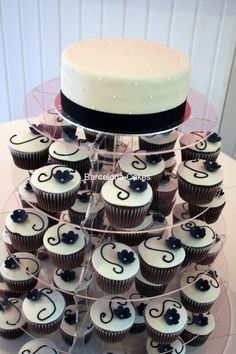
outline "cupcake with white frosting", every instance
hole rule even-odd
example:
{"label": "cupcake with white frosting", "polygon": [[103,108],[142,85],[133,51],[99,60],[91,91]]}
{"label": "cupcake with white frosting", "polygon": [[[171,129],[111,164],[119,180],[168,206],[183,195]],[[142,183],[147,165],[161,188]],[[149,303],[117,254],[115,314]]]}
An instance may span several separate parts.
{"label": "cupcake with white frosting", "polygon": [[178,167],[177,175],[178,179],[179,194],[182,199],[190,204],[199,205],[211,203],[215,196],[223,180],[223,174],[221,166],[215,162],[202,160],[189,160],[181,163]]}
{"label": "cupcake with white frosting", "polygon": [[23,335],[24,333],[23,329],[26,329],[27,325],[26,321],[22,313],[22,300],[15,298],[6,298],[0,301],[0,336],[7,339],[14,339],[19,337]]}
{"label": "cupcake with white frosting", "polygon": [[8,144],[14,162],[16,166],[22,169],[29,170],[33,170],[45,165],[48,159],[48,152],[51,141],[48,137],[41,135],[37,128],[38,127],[30,126],[29,129],[15,134],[10,137]]}
{"label": "cupcake with white frosting", "polygon": [[129,177],[129,178],[134,176],[146,180],[152,187],[154,191],[158,188],[165,166],[164,161],[160,155],[150,155],[146,154],[146,151],[142,150],[136,150],[133,154],[127,153],[129,154],[124,154],[118,162],[118,163],[123,175]]}
{"label": "cupcake with white frosting", "polygon": [[34,288],[33,290],[28,291],[22,307],[24,316],[27,320],[29,328],[33,333],[42,335],[51,333],[57,330],[60,326],[61,321],[64,313],[65,305],[65,301],[63,297],[59,292],[46,287],[39,289]]}
{"label": "cupcake with white frosting", "polygon": [[182,303],[187,310],[193,313],[203,313],[209,311],[212,306],[220,295],[220,287],[218,274],[213,269],[209,270],[207,267],[206,269],[196,270],[191,269],[182,277],[180,282],[181,292],[181,299]]}
{"label": "cupcake with white frosting", "polygon": [[154,191],[152,204],[151,205],[151,209],[156,211],[160,211],[162,205],[167,205],[171,204],[171,203],[174,198],[178,188],[178,184],[176,176],[167,172],[164,172],[163,174],[158,188]]}
{"label": "cupcake with white frosting", "polygon": [[175,204],[175,205],[173,209],[173,224],[178,223],[181,221],[182,221],[190,219],[190,216],[188,207],[188,203],[186,202],[182,203]]}
{"label": "cupcake with white frosting", "polygon": [[162,298],[150,301],[145,310],[145,320],[147,328],[147,332],[151,339],[158,343],[165,344],[169,344],[175,341],[179,336],[185,327],[187,323],[187,313],[183,305],[178,301],[171,298],[161,297]]}
{"label": "cupcake with white frosting", "polygon": [[94,302],[91,307],[90,312],[91,319],[94,325],[97,334],[103,341],[113,343],[121,341],[125,337],[132,326],[134,322],[135,318],[135,310],[132,304],[125,299],[124,297],[120,296],[111,296],[102,298]]}
{"label": "cupcake with white frosting", "polygon": [[7,257],[1,264],[0,267],[0,271],[3,278],[11,290],[21,294],[28,290],[32,289],[37,284],[38,278],[40,272],[41,266],[39,259],[30,253],[23,252],[19,252]]}
{"label": "cupcake with white frosting", "polygon": [[156,342],[152,339],[149,336],[146,343],[146,346],[147,354],[154,354],[173,353],[184,354],[186,353],[186,349],[185,344],[182,338],[180,337],[179,337],[173,342],[169,344],[161,344]]}
{"label": "cupcake with white frosting", "polygon": [[79,173],[75,170],[61,165],[49,165],[40,168],[34,171],[31,177],[30,181],[36,196],[37,202],[42,209],[51,211],[56,212],[68,209],[74,204],[76,197],[81,181],[81,177]]}
{"label": "cupcake with white frosting", "polygon": [[216,259],[221,251],[222,251],[225,240],[224,238],[219,236],[220,235],[216,235],[215,241],[212,245],[209,251],[205,257],[197,262],[198,264],[205,265],[209,265],[213,263]]}
{"label": "cupcake with white frosting", "polygon": [[139,179],[135,179],[133,178],[129,180],[127,178],[120,176],[116,176],[118,177],[108,180],[103,186],[101,192],[102,197],[105,203],[105,209],[107,218],[110,223],[114,226],[120,228],[129,228],[136,227],[141,224],[144,220],[150,206],[153,196],[152,189],[148,183]]}
{"label": "cupcake with white frosting", "polygon": [[187,222],[172,228],[172,235],[180,239],[184,248],[186,253],[186,257],[183,266],[194,262],[197,263],[206,257],[210,249],[215,242],[216,234],[214,230],[208,225],[204,222],[196,219],[196,220]]}
{"label": "cupcake with white frosting", "polygon": [[47,338],[37,338],[29,341],[21,347],[18,353],[19,354],[35,353],[50,354],[59,354],[59,352],[55,343],[51,340]]}
{"label": "cupcake with white frosting", "polygon": [[139,245],[138,249],[140,260],[140,267],[141,273],[145,279],[153,283],[168,283],[175,275],[180,268],[185,258],[185,253],[184,249],[180,240],[174,237],[165,238],[161,236],[153,237],[143,242]]}
{"label": "cupcake with white frosting", "polygon": [[75,300],[73,299],[75,294],[81,295],[81,294],[85,296],[87,293],[93,277],[91,270],[85,270],[82,279],[80,279],[81,275],[83,271],[83,267],[78,267],[71,270],[64,270],[57,268],[54,272],[53,279],[53,283],[56,288],[61,292],[65,299],[67,304],[74,304]]}
{"label": "cupcake with white frosting", "polygon": [[[74,338],[84,338],[85,345],[89,340],[91,336],[94,327],[90,317],[89,308],[85,305],[77,305],[79,306],[71,305],[66,307],[62,321],[60,326],[60,330],[63,338],[67,344],[72,345]],[[78,322],[76,324],[76,317]]]}
{"label": "cupcake with white frosting", "polygon": [[168,224],[168,223],[164,215],[158,212],[152,212],[151,210],[150,214],[151,212],[153,222],[148,232],[148,238],[152,237],[161,236],[163,235]]}
{"label": "cupcake with white frosting", "polygon": [[214,331],[215,327],[215,320],[213,315],[209,312],[197,314],[194,314],[190,312],[188,312],[188,320],[187,325],[183,332],[182,331],[181,336],[185,343],[191,346],[197,346],[201,345],[205,343],[212,332]]}
{"label": "cupcake with white frosting", "polygon": [[5,226],[8,233],[11,241],[14,248],[20,251],[34,251],[41,247],[43,243],[43,238],[44,234],[48,227],[49,221],[47,216],[43,213],[33,208],[28,208],[24,209],[15,209],[12,213],[8,214],[5,220]]}
{"label": "cupcake with white frosting", "polygon": [[187,160],[200,159],[214,161],[216,161],[220,153],[222,145],[221,138],[216,132],[211,134],[202,132],[192,132],[182,136],[180,139],[180,146],[185,149],[181,149],[182,159],[183,161]]}
{"label": "cupcake with white frosting", "polygon": [[85,252],[86,240],[84,233],[80,229],[79,227],[73,227],[66,223],[60,223],[49,228],[45,234],[43,240],[44,245],[48,252],[50,258],[54,265],[60,268],[69,270],[76,267],[80,266],[83,261]]}
{"label": "cupcake with white frosting", "polygon": [[139,259],[135,252],[131,248],[126,245],[121,243],[116,243],[110,242],[104,244],[95,250],[92,256],[92,264],[95,271],[95,275],[99,286],[103,291],[113,294],[117,294],[122,293],[128,290],[132,285],[134,281],[135,276],[139,269]]}
{"label": "cupcake with white frosting", "polygon": [[142,295],[148,297],[152,297],[163,294],[167,286],[167,284],[159,284],[156,282],[151,282],[144,278],[141,272],[139,271],[136,276],[135,279],[135,285],[138,292]]}
{"label": "cupcake with white frosting", "polygon": [[145,309],[147,305],[147,299],[145,302],[144,298],[143,300],[144,296],[140,294],[136,291],[133,289],[132,288],[128,295],[128,298],[135,301],[131,301],[131,302],[135,310],[135,319],[133,324],[130,330],[131,333],[139,333],[143,332],[146,328],[145,320],[144,319],[144,315]]}

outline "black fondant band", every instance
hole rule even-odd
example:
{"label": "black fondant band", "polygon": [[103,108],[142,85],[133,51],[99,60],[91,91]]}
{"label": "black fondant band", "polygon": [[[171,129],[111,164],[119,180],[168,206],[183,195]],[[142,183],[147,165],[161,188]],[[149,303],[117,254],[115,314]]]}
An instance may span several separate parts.
{"label": "black fondant band", "polygon": [[145,134],[157,132],[173,128],[181,124],[185,120],[184,115],[185,111],[186,101],[180,105],[172,109],[157,113],[135,115],[127,114],[118,114],[102,112],[83,107],[73,102],[69,99],[61,92],[61,105],[64,111],[71,116],[71,121],[84,127],[104,132],[122,134]]}

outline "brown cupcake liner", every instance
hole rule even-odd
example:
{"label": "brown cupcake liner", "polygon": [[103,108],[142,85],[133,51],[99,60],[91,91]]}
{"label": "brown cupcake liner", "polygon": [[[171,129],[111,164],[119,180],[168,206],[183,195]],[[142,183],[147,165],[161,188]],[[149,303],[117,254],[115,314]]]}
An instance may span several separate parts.
{"label": "brown cupcake liner", "polygon": [[30,332],[41,335],[45,335],[50,334],[56,331],[60,326],[63,316],[63,315],[56,320],[52,322],[48,323],[42,323],[38,324],[30,321],[28,321],[28,327],[30,331]]}
{"label": "brown cupcake liner", "polygon": [[163,284],[159,286],[151,285],[141,282],[139,279],[135,278],[135,282],[136,290],[142,295],[148,297],[152,297],[160,295],[164,293],[166,288],[168,284]]}
{"label": "brown cupcake liner", "polygon": [[187,297],[183,292],[184,291],[180,291],[180,295],[182,304],[187,310],[193,313],[204,313],[209,311],[212,306],[215,302],[216,301],[205,303],[199,303]]}
{"label": "brown cupcake liner", "polygon": [[[102,209],[97,212],[95,216],[90,214],[90,216],[88,220],[86,221],[85,226],[91,227],[94,228],[100,227],[103,222],[104,216],[104,210],[106,209]],[[74,224],[80,225],[82,221],[86,220],[85,219],[86,213],[78,212],[74,211],[73,209],[69,209],[68,212],[70,219],[70,221]]]}
{"label": "brown cupcake liner", "polygon": [[51,251],[48,251],[49,257],[53,264],[57,267],[63,269],[71,270],[72,269],[80,266],[84,259],[85,253],[85,248],[83,248],[83,249],[75,253],[67,255],[62,255],[50,252]]}
{"label": "brown cupcake liner", "polygon": [[98,144],[98,148],[101,149],[105,149],[112,148],[114,145],[114,137],[115,136],[111,135],[100,134],[100,136],[97,140],[96,138],[98,134],[100,133],[90,131],[86,129],[84,129],[84,131],[86,139],[87,140],[90,142],[94,142],[95,140],[96,139],[96,143]]}
{"label": "brown cupcake liner", "polygon": [[60,211],[69,209],[75,202],[77,194],[79,188],[79,184],[77,187],[72,190],[68,192],[62,193],[52,193],[44,192],[40,190],[33,187],[36,197],[38,203],[40,207],[41,208],[47,211],[56,212],[60,212]]}
{"label": "brown cupcake liner", "polygon": [[194,185],[186,181],[179,176],[178,177],[178,191],[181,198],[191,204],[197,205],[200,204],[207,204],[211,202],[214,198],[221,183],[219,183],[213,186],[200,186]]}
{"label": "brown cupcake liner", "polygon": [[146,324],[144,323],[134,323],[131,328],[129,332],[134,334],[136,333],[140,333],[144,331],[145,331],[146,327]]}
{"label": "brown cupcake liner", "polygon": [[[74,339],[75,337],[76,339],[76,336],[72,336],[66,333],[60,328],[60,330],[62,337],[67,344],[71,346],[72,346]],[[94,331],[92,331],[90,332],[84,336],[84,344],[87,344],[90,339],[92,335],[92,332]]]}
{"label": "brown cupcake liner", "polygon": [[[220,153],[220,148],[218,151],[209,153],[211,152],[206,153],[206,152],[195,151],[188,148],[183,148],[185,149],[181,149],[181,151],[182,161],[199,159],[213,161],[214,163],[217,159]],[[182,148],[185,145],[180,144]]]}
{"label": "brown cupcake liner", "polygon": [[1,290],[0,288],[0,297],[5,298],[5,297],[10,298],[17,298],[21,297],[24,293],[26,291],[19,293],[21,292],[17,292],[10,289],[8,290]]}
{"label": "brown cupcake liner", "polygon": [[159,268],[148,265],[142,258],[140,255],[140,270],[144,278],[153,283],[162,284],[167,284],[175,275],[180,268],[181,264],[177,266],[168,268]]}
{"label": "brown cupcake liner", "polygon": [[199,346],[205,343],[210,335],[211,334],[205,335],[201,335],[193,334],[189,332],[186,330],[185,330],[181,333],[181,337],[187,345],[192,346]]}
{"label": "brown cupcake liner", "polygon": [[183,245],[183,247],[185,250],[186,255],[183,264],[182,262],[182,266],[184,266],[188,265],[192,263],[197,263],[207,256],[208,253],[212,245],[211,245],[204,247],[195,248],[193,247],[189,247],[185,245]]}
{"label": "brown cupcake liner", "polygon": [[218,251],[213,253],[209,253],[202,259],[196,262],[197,264],[204,265],[208,265],[213,264],[220,252],[220,250]]}
{"label": "brown cupcake liner", "polygon": [[99,338],[106,342],[111,343],[115,343],[120,341],[125,338],[125,337],[129,331],[129,327],[127,330],[122,331],[118,331],[114,332],[115,331],[110,331],[100,328],[96,326],[95,327],[96,333]]}
{"label": "brown cupcake liner", "polygon": [[116,227],[121,228],[133,228],[139,226],[144,220],[144,219],[148,212],[150,205],[150,203],[147,204],[143,206],[135,207],[130,207],[118,206],[110,204],[105,201],[105,210],[107,218],[110,224]]}
{"label": "brown cupcake liner", "polygon": [[142,233],[138,233],[126,234],[125,232],[120,234],[116,233],[114,235],[114,239],[118,242],[124,243],[125,244],[129,246],[137,246],[146,239],[150,237],[148,233],[149,232]]}
{"label": "brown cupcake liner", "polygon": [[155,144],[145,141],[141,138],[139,138],[139,146],[141,150],[163,152],[162,156],[164,160],[168,160],[169,158],[173,157],[173,152],[165,153],[165,151],[170,150],[171,150],[174,148],[176,140],[172,142],[165,144]]}
{"label": "brown cupcake liner", "polygon": [[11,149],[10,150],[15,165],[20,168],[26,170],[34,170],[41,167],[46,165],[47,164],[48,156],[48,152],[49,148],[47,148],[42,151],[38,152],[31,153],[27,152],[19,152],[15,150]]}
{"label": "brown cupcake liner", "polygon": [[150,207],[150,210],[154,211],[158,213],[160,213],[164,215],[166,218],[169,214],[170,215],[171,212],[175,203],[175,200],[172,200],[170,204],[164,204],[156,203]]}
{"label": "brown cupcake liner", "polygon": [[111,294],[121,294],[129,290],[131,287],[134,281],[134,277],[128,279],[120,280],[109,279],[104,277],[98,273],[96,271],[95,273],[96,279],[99,287],[105,292]]}
{"label": "brown cupcake liner", "polygon": [[152,203],[150,208],[153,210],[160,208],[163,205],[171,205],[171,202],[172,204],[174,198],[177,191],[177,187],[176,190],[168,192],[161,192],[157,191],[154,193]]}
{"label": "brown cupcake liner", "polygon": [[78,171],[80,173],[82,180],[84,177],[85,173],[89,173],[91,166],[89,158],[86,158],[82,160],[73,162],[71,161],[67,161],[59,159],[57,159],[54,157],[50,155],[51,160],[53,164],[60,164],[68,167]]}
{"label": "brown cupcake liner", "polygon": [[25,324],[25,325],[19,328],[14,329],[10,329],[8,330],[0,328],[0,336],[6,339],[16,339],[20,337],[25,334],[24,330],[27,328],[27,324]]}
{"label": "brown cupcake liner", "polygon": [[146,320],[146,327],[148,335],[155,341],[162,344],[169,344],[173,342],[178,338],[181,333],[183,329],[182,329],[179,331],[171,333],[163,333],[156,330],[150,326],[149,325]]}
{"label": "brown cupcake liner", "polygon": [[[215,223],[218,219],[226,203],[223,203],[221,206],[212,208],[211,207],[207,209],[207,207],[202,207],[197,205],[189,204],[189,212],[191,217],[198,215],[197,219],[199,219],[208,223],[209,224]],[[200,215],[199,214],[201,213],[204,213]]]}
{"label": "brown cupcake liner", "polygon": [[8,279],[3,276],[3,278],[10,289],[11,290],[17,293],[23,294],[25,292],[32,289],[36,286],[38,280],[39,272],[36,275],[35,273],[35,278],[32,277],[31,279],[19,281],[12,281]]}
{"label": "brown cupcake liner", "polygon": [[9,234],[10,239],[12,243],[12,246],[19,251],[27,251],[29,252],[34,251],[41,247],[43,244],[43,237],[46,230],[46,229],[39,233],[35,235],[31,236],[23,236],[19,234],[15,233],[13,233],[7,229],[7,231]]}
{"label": "brown cupcake liner", "polygon": [[53,280],[53,284],[57,291],[59,291],[64,298],[67,306],[70,305],[75,305],[74,295],[72,294],[67,293],[69,292],[64,292],[63,289],[59,288],[58,287]]}

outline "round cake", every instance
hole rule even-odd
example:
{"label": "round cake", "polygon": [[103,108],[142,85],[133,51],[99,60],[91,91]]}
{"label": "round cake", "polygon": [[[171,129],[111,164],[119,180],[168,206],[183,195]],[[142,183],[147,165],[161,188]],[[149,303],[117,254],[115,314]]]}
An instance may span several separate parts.
{"label": "round cake", "polygon": [[61,104],[66,113],[82,125],[100,131],[123,133],[147,133],[170,128],[182,123],[188,91],[190,74],[190,67],[189,60],[175,50],[159,44],[140,40],[116,39],[95,39],[72,44],[62,53],[61,76]]}
{"label": "round cake", "polygon": [[21,347],[21,348],[18,353],[19,354],[31,354],[35,353],[44,354],[59,354],[59,352],[54,342],[51,340],[47,338],[38,338],[29,341]]}

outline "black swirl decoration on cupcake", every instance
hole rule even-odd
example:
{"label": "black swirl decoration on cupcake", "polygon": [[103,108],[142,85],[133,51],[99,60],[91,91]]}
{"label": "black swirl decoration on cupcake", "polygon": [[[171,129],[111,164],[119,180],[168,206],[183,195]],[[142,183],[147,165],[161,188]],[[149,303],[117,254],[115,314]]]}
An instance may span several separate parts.
{"label": "black swirl decoration on cupcake", "polygon": [[36,135],[35,137],[25,140],[21,141],[17,141],[17,139],[18,135],[16,134],[13,135],[9,140],[12,145],[16,145],[17,146],[25,144],[38,140],[41,142],[39,143],[45,144],[49,142],[49,138],[45,137],[46,136],[41,135],[38,133],[36,133],[38,134],[32,133]]}
{"label": "black swirl decoration on cupcake", "polygon": [[[44,307],[38,312],[37,317],[38,320],[43,322],[47,320],[51,317],[53,316],[56,311],[56,305],[52,299],[47,295],[49,295],[53,293],[53,290],[49,288],[44,288],[40,290],[39,290],[35,288],[34,289],[27,292],[26,298],[31,301],[36,302],[42,297],[45,297],[48,301],[48,305]],[[50,308],[51,306],[51,310]]]}
{"label": "black swirl decoration on cupcake", "polygon": [[118,180],[118,178],[114,178],[113,180],[113,184],[116,188],[120,190],[117,195],[117,198],[121,200],[125,200],[129,198],[130,197],[130,193],[126,190],[119,186],[116,181]]}
{"label": "black swirl decoration on cupcake", "polygon": [[21,351],[21,354],[39,354],[41,353],[39,352],[44,353],[44,349],[47,348],[48,350],[50,349],[52,354],[56,354],[59,352],[53,348],[48,346],[49,345],[42,345],[40,346],[35,350],[33,352],[29,349],[25,349],[22,353]]}
{"label": "black swirl decoration on cupcake", "polygon": [[136,178],[132,178],[131,180],[130,178],[129,184],[129,188],[134,191],[138,193],[141,193],[145,191],[148,187],[148,186],[147,182],[142,180],[143,179]]}
{"label": "black swirl decoration on cupcake", "polygon": [[[222,139],[217,133],[213,133],[211,134],[207,137],[207,140],[212,143],[216,143],[221,141]],[[209,135],[209,132],[208,133]]]}
{"label": "black swirl decoration on cupcake", "polygon": [[76,275],[75,271],[71,270],[67,270],[57,269],[56,272],[57,275],[60,276],[63,281],[68,282],[74,281],[76,279]]}
{"label": "black swirl decoration on cupcake", "polygon": [[[213,273],[208,271],[207,273],[201,272],[200,272],[195,276],[188,276],[186,281],[187,281],[188,284],[195,282],[195,286],[196,284],[196,282],[200,279],[202,279],[205,280],[201,277],[209,277],[209,281],[206,279],[209,284],[209,286],[211,286],[215,288],[219,288],[219,283],[217,279],[218,276],[216,272],[215,271],[213,275]],[[202,284],[200,281],[197,286],[200,287]],[[207,284],[205,283],[204,283],[205,285]]]}
{"label": "black swirl decoration on cupcake", "polygon": [[77,195],[77,199],[81,202],[84,203],[88,203],[90,199],[90,195],[92,194],[88,193],[84,192],[85,193],[81,193]]}
{"label": "black swirl decoration on cupcake", "polygon": [[37,274],[40,268],[39,264],[40,263],[36,260],[29,257],[24,257],[13,255],[12,256],[8,256],[4,262],[6,268],[11,269],[16,269],[20,267],[21,261],[22,260],[27,260],[31,262],[35,267],[34,267],[35,269],[30,270],[30,266],[27,266],[25,269],[26,272],[31,275]]}
{"label": "black swirl decoration on cupcake", "polygon": [[157,348],[157,349],[160,354],[164,353],[173,354],[173,353],[177,354],[181,354],[183,351],[185,347],[185,344],[182,338],[180,337],[179,337],[175,340],[180,342],[181,346],[179,349],[177,348],[174,349],[170,344],[159,344],[153,340],[151,340],[150,345],[153,348]]}
{"label": "black swirl decoration on cupcake", "polygon": [[195,144],[196,145],[194,145],[197,150],[202,151],[206,149],[207,145],[207,143],[204,137],[204,135],[196,132],[192,132],[191,134],[196,136],[200,138],[201,140],[199,141],[198,139]]}
{"label": "black swirl decoration on cupcake", "polygon": [[154,154],[152,155],[146,155],[146,161],[151,165],[156,165],[162,161],[162,155]]}
{"label": "black swirl decoration on cupcake", "polygon": [[25,185],[24,189],[28,192],[33,193],[34,192],[31,183],[30,185],[30,181],[28,180]]}
{"label": "black swirl decoration on cupcake", "polygon": [[20,266],[20,262],[19,258],[14,255],[10,256],[8,256],[5,260],[4,262],[5,268],[13,270],[19,268]]}
{"label": "black swirl decoration on cupcake", "polygon": [[[57,233],[56,237],[50,236],[47,241],[51,246],[55,246],[62,242],[62,237],[64,238],[65,243],[66,243],[66,239],[70,239],[71,234],[68,236],[64,236],[64,237],[62,236],[69,233],[70,232],[65,233],[67,232],[62,233],[64,232],[61,233],[61,229],[68,224],[64,223],[57,228],[56,235]],[[74,228],[74,229],[79,231],[79,228],[75,227]],[[79,236],[80,235],[78,235],[77,240]],[[72,237],[73,239],[73,236]]]}
{"label": "black swirl decoration on cupcake", "polygon": [[197,158],[196,160],[184,161],[183,164],[186,168],[194,172],[193,176],[196,178],[201,179],[206,178],[210,175],[206,172],[197,170],[190,166],[189,165],[189,161],[191,164],[198,163],[199,161]]}
{"label": "black swirl decoration on cupcake", "polygon": [[[178,323],[179,321],[180,316],[177,310],[175,309],[181,309],[182,307],[182,305],[180,303],[176,301],[171,299],[167,299],[162,303],[162,307],[161,310],[158,309],[154,307],[150,309],[149,308],[149,313],[150,317],[154,318],[158,318],[164,315],[164,318],[168,325],[174,325]],[[174,307],[166,310],[166,304],[170,304]]]}
{"label": "black swirl decoration on cupcake", "polygon": [[41,124],[37,124],[39,125],[35,124],[31,125],[33,126],[29,126],[30,131],[34,134],[37,135],[41,134],[41,133],[43,130],[43,125]]}
{"label": "black swirl decoration on cupcake", "polygon": [[10,299],[6,298],[4,300],[0,301],[0,311],[5,311],[8,318],[8,315],[7,311],[13,308],[14,308],[17,313],[18,317],[17,318],[14,322],[8,320],[7,318],[6,323],[6,324],[10,326],[14,326],[20,322],[21,318],[21,313],[20,309],[14,304],[18,304],[19,302],[19,300],[14,298]]}
{"label": "black swirl decoration on cupcake", "polygon": [[183,247],[181,240],[173,236],[172,236],[168,238],[167,237],[166,242],[167,246],[171,249],[175,250],[179,249]]}
{"label": "black swirl decoration on cupcake", "polygon": [[[157,252],[163,253],[162,260],[167,263],[171,263],[174,259],[175,258],[174,254],[170,251],[165,250],[157,248],[152,247],[148,245],[149,239],[146,239],[144,242],[144,247],[150,250]],[[157,242],[158,241],[163,238],[160,236],[156,237]]]}
{"label": "black swirl decoration on cupcake", "polygon": [[105,248],[110,247],[111,245],[111,249],[115,251],[116,245],[115,243],[107,243],[103,245],[100,250],[100,254],[103,260],[110,264],[114,265],[114,267],[112,269],[116,274],[120,274],[124,272],[124,268],[121,264],[114,262],[112,262],[109,260],[104,256],[104,252]]}
{"label": "black swirl decoration on cupcake", "polygon": [[[61,183],[65,183],[72,179],[70,176],[76,172],[74,169],[70,169],[62,171],[60,169],[64,167],[60,165],[55,165],[51,170],[49,174],[45,173],[46,172],[41,173],[38,177],[38,182],[39,182],[43,183],[48,181],[53,178],[57,179],[57,181]],[[55,174],[54,172],[57,168],[60,172],[58,175],[56,170]],[[63,174],[63,172],[67,172],[65,171],[69,172],[67,174]],[[56,174],[56,178],[55,176]],[[65,179],[66,177],[66,181]]]}
{"label": "black swirl decoration on cupcake", "polygon": [[220,165],[216,162],[211,161],[207,160],[203,162],[205,167],[207,171],[211,172],[215,172],[222,167],[220,166],[222,165]]}
{"label": "black swirl decoration on cupcake", "polygon": [[124,250],[117,252],[117,257],[122,264],[130,264],[134,262],[135,260],[134,253],[133,251],[129,251],[125,249]]}
{"label": "black swirl decoration on cupcake", "polygon": [[[104,312],[103,311],[100,315],[100,320],[103,324],[107,324],[111,322],[112,321],[114,317],[114,313],[113,308],[114,304],[119,306],[124,307],[127,305],[127,301],[123,298],[119,296],[113,296],[109,302],[109,311],[108,313]],[[117,301],[118,300],[120,301]]]}
{"label": "black swirl decoration on cupcake", "polygon": [[[133,160],[131,164],[134,169],[139,170],[144,170],[148,167],[147,166],[146,162],[142,160],[142,159],[135,155],[134,156],[135,160],[134,161]],[[141,150],[139,150],[134,151],[137,152]]]}

